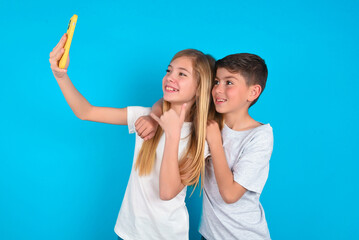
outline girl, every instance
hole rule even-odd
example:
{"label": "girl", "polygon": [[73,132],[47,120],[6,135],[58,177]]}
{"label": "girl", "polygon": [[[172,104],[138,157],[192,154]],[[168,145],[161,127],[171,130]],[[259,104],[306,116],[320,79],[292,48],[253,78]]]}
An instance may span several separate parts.
{"label": "girl", "polygon": [[[189,49],[178,52],[171,61],[162,82],[163,94],[163,115],[158,120],[163,128],[158,128],[153,138],[145,142],[136,134],[136,143],[132,170],[115,228],[116,235],[124,239],[188,239],[189,222],[187,210],[184,202],[187,185],[198,184],[200,175],[204,170],[204,153],[206,124],[210,98],[209,94],[213,75],[214,59],[197,50]],[[151,109],[142,107],[110,108],[92,106],[74,87],[67,74],[68,60],[65,69],[59,69],[58,62],[64,51],[63,47],[66,41],[66,33],[50,54],[51,69],[63,93],[66,100],[76,116],[83,120],[122,125],[128,125],[130,134],[135,132],[135,122],[139,117],[150,114]]]}

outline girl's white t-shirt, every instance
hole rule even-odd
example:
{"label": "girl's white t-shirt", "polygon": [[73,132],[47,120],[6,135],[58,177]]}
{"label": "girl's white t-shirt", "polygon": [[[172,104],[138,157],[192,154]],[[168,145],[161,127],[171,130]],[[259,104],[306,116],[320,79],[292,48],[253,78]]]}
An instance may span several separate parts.
{"label": "girl's white t-shirt", "polygon": [[[146,176],[139,176],[134,167],[137,157],[143,143],[143,139],[136,134],[136,141],[132,167],[131,173],[125,194],[117,220],[115,227],[115,231],[117,235],[125,240],[140,240],[144,239],[149,240],[167,239],[176,240],[187,240],[189,229],[189,218],[187,209],[185,204],[186,186],[174,199],[167,201],[161,200],[159,196],[159,177],[165,142],[165,136],[163,133],[156,150],[156,155],[155,164],[152,172]],[[127,107],[127,121],[130,134],[135,132],[135,122],[139,117],[150,114],[151,108],[137,107]],[[181,130],[181,137],[178,156],[180,160],[182,151],[186,150],[192,123],[185,122]]]}

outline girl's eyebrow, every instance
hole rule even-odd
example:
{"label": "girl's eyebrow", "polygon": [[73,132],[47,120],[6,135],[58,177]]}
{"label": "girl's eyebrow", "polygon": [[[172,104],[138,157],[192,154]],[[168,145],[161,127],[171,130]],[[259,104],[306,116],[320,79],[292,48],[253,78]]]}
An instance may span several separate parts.
{"label": "girl's eyebrow", "polygon": [[177,69],[183,70],[189,73],[190,74],[191,74],[188,70],[182,67],[180,67]]}
{"label": "girl's eyebrow", "polygon": [[[191,72],[187,70],[188,69],[182,67],[178,67],[178,69],[188,72],[190,75],[191,73]],[[173,66],[171,65],[169,65],[167,66],[173,68]]]}

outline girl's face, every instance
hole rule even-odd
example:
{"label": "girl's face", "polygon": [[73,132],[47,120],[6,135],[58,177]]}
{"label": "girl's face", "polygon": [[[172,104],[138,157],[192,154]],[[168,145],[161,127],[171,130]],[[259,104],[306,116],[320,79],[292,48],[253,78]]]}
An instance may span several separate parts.
{"label": "girl's face", "polygon": [[179,57],[172,61],[168,67],[166,75],[164,76],[162,85],[163,89],[163,99],[173,104],[194,103],[197,89],[198,85],[196,78],[195,80],[194,71],[192,65],[192,58],[188,57]]}
{"label": "girl's face", "polygon": [[215,84],[212,90],[212,95],[215,106],[217,112],[222,114],[233,113],[248,108],[249,104],[247,100],[249,99],[251,88],[247,86],[246,82],[242,75],[238,73],[230,73],[227,69],[223,68],[218,68],[216,73]]}

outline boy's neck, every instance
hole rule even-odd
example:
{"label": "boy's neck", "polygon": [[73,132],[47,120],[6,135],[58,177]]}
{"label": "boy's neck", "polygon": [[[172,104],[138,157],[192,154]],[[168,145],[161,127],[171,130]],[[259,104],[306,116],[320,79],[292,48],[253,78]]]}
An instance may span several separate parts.
{"label": "boy's neck", "polygon": [[247,109],[237,112],[227,113],[223,114],[224,123],[230,128],[233,130],[238,131],[243,131],[247,130],[252,129],[261,125],[260,123],[256,121],[249,115],[248,110],[249,109]]}

